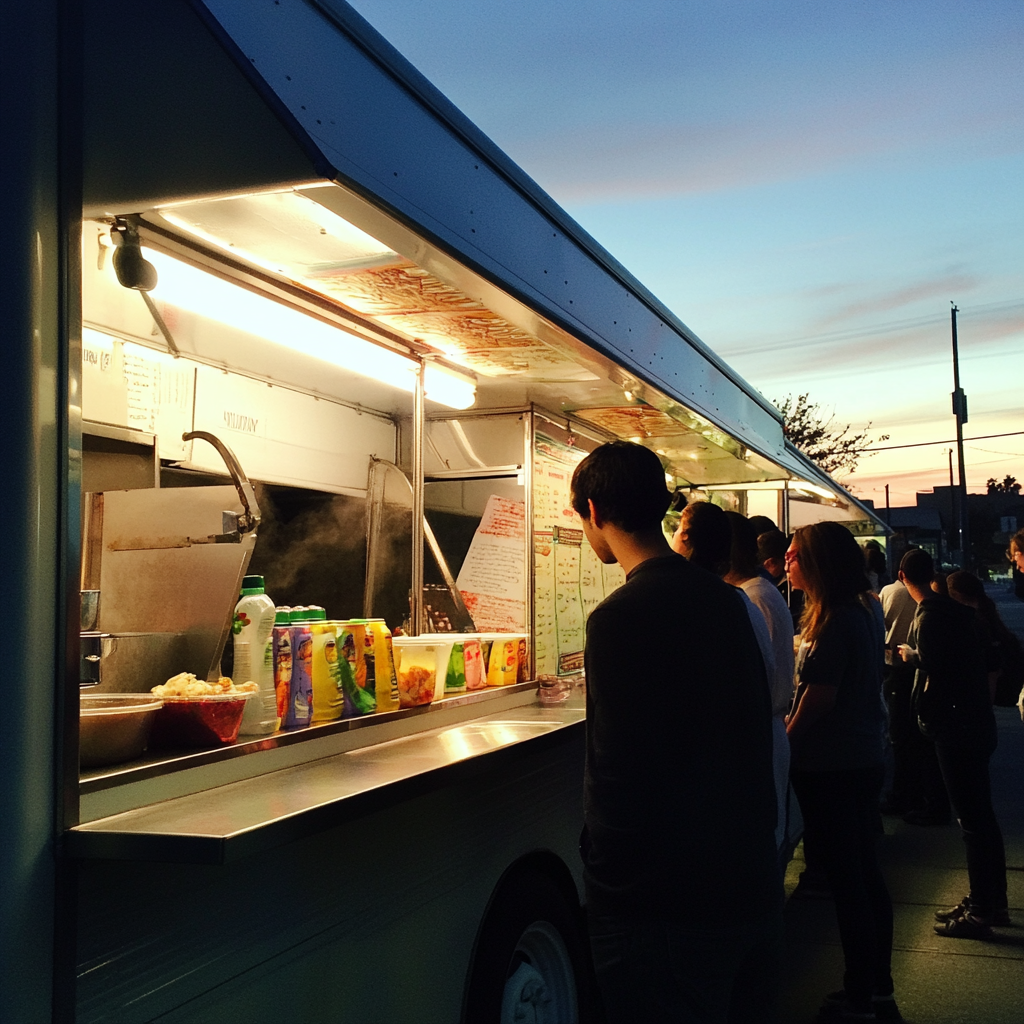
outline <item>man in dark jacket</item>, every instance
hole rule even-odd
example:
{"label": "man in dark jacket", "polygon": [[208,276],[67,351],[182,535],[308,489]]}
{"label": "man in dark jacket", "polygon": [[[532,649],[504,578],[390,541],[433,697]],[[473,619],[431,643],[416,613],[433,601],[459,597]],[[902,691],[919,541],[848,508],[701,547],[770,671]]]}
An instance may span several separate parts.
{"label": "man in dark jacket", "polygon": [[935,932],[952,937],[982,938],[991,934],[991,925],[1008,923],[1006,866],[1002,834],[992,804],[988,761],[996,748],[997,735],[988,682],[987,646],[973,608],[932,592],[928,584],[908,579],[905,586],[919,604],[905,646],[900,650],[905,661],[916,667],[913,700],[921,731],[933,741],[942,776],[963,835],[971,893],[956,907],[937,911]]}
{"label": "man in dark jacket", "polygon": [[775,800],[772,771],[771,708],[762,657],[740,594],[712,573],[691,564],[670,549],[660,527],[669,499],[659,458],[641,445],[616,442],[599,447],[578,466],[572,481],[573,503],[593,550],[604,563],[619,562],[628,580],[591,613],[586,627],[587,753],[582,849],[593,958],[609,1024],[631,1021],[770,1021],[777,974],[782,898],[774,851]]}

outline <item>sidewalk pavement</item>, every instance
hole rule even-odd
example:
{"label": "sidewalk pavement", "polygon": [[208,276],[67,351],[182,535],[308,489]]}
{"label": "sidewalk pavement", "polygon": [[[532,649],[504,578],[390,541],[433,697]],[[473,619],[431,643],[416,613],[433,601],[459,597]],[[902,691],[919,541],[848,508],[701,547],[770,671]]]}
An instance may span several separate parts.
{"label": "sidewalk pavement", "polygon": [[[880,841],[880,857],[893,900],[895,916],[893,966],[896,1000],[908,1024],[1021,1024],[1024,1020],[1024,725],[1016,708],[996,708],[1000,744],[991,762],[994,805],[1003,831],[1007,858],[1011,927],[994,929],[994,937],[986,941],[944,938],[933,932],[933,911],[957,904],[969,891],[963,845],[957,826],[927,827],[907,825],[898,817],[884,817],[885,835]],[[808,1024],[815,1020],[823,996],[842,987],[843,961],[832,900],[789,900],[786,909],[787,958],[778,1024]],[[1005,622],[1024,640],[1024,604],[1001,589],[988,588]],[[787,874],[787,893],[792,891],[802,866],[799,850]]]}

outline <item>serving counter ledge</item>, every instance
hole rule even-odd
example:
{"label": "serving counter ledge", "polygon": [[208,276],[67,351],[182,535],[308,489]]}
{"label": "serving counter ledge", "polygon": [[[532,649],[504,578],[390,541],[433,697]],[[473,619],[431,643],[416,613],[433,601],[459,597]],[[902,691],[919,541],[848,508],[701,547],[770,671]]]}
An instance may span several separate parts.
{"label": "serving counter ledge", "polygon": [[524,742],[544,746],[582,743],[585,712],[580,702],[547,708],[530,696],[529,703],[434,729],[349,750],[320,759],[89,821],[65,832],[65,852],[74,858],[142,861],[158,863],[223,864],[321,832],[470,775],[504,758],[513,759],[515,746]]}

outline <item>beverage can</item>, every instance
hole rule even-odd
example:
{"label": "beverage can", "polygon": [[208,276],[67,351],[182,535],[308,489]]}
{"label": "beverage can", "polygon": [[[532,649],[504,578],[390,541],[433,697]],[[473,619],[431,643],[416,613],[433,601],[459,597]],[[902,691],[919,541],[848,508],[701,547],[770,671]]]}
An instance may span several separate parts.
{"label": "beverage can", "polygon": [[379,712],[399,710],[400,702],[392,638],[392,634],[383,619],[370,619],[366,621],[373,635],[375,656],[375,679],[374,692]]}
{"label": "beverage can", "polygon": [[[277,711],[278,716],[283,722],[286,718],[290,701],[293,672],[293,656],[291,626],[287,624],[281,624],[282,612],[278,610],[278,622],[273,629],[273,661]],[[285,622],[288,614],[284,614]]]}
{"label": "beverage can", "polygon": [[311,667],[313,706],[311,720],[312,724],[334,721],[342,717],[344,706],[341,684],[337,638],[338,623],[327,621],[316,621],[309,624],[312,643],[311,652]]}
{"label": "beverage can", "polygon": [[313,706],[312,663],[312,652],[313,642],[309,624],[293,623],[290,627],[292,670],[289,701],[283,725],[286,729],[307,727],[311,721]]}
{"label": "beverage can", "polygon": [[350,620],[339,625],[337,636],[339,648],[338,669],[343,698],[343,718],[354,717],[371,713],[377,710],[376,691],[376,659],[373,632],[366,620]]}

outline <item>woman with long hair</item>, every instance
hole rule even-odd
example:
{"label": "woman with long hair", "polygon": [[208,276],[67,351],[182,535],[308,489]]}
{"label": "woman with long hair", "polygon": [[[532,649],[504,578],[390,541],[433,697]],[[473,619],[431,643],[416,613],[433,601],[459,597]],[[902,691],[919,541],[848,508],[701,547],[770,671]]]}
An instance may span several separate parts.
{"label": "woman with long hair", "polygon": [[787,727],[791,750],[791,780],[804,816],[805,832],[825,870],[833,895],[845,960],[844,989],[825,997],[832,1019],[901,1019],[894,999],[891,966],[893,919],[891,899],[876,858],[878,807],[883,777],[883,734],[882,673],[884,662],[884,633],[873,604],[862,551],[849,531],[836,522],[824,522],[797,529],[785,558],[791,584],[805,593],[801,644],[796,667],[797,689]]}

